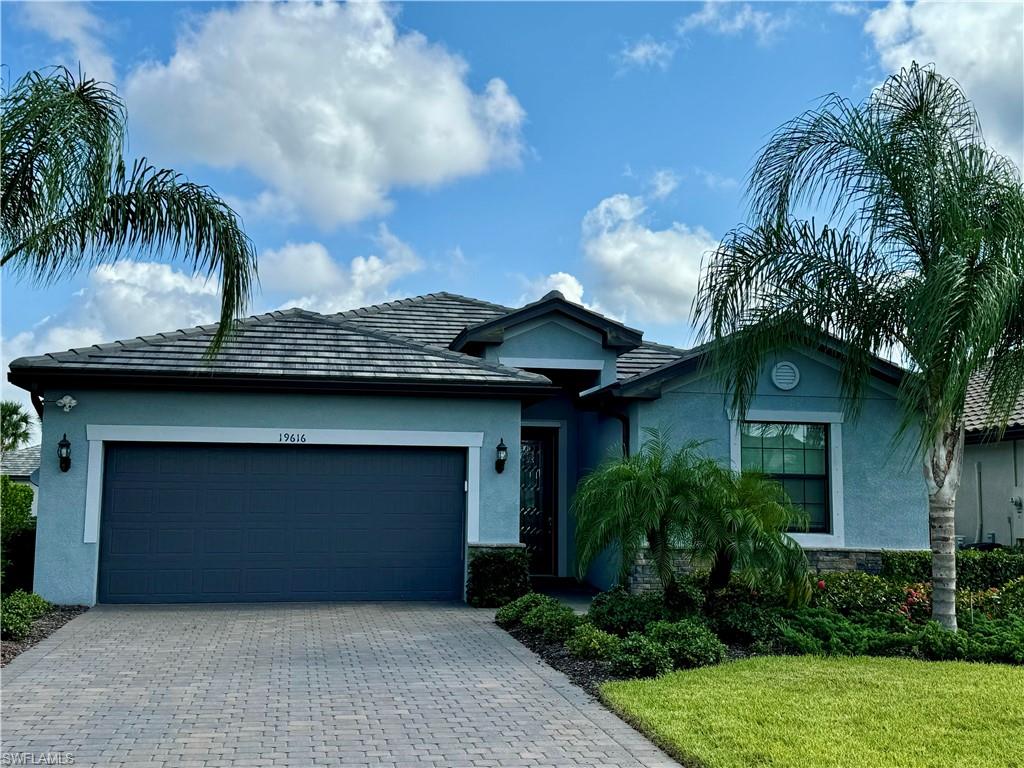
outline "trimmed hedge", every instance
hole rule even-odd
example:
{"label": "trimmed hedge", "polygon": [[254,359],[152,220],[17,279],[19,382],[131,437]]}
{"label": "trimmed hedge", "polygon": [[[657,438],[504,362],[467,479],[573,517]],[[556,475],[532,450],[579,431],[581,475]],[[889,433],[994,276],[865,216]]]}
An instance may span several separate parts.
{"label": "trimmed hedge", "polygon": [[586,659],[609,660],[621,646],[622,640],[617,636],[596,628],[588,622],[581,622],[576,627],[565,643],[566,648],[570,654],[577,658]]}
{"label": "trimmed hedge", "polygon": [[812,596],[812,604],[822,607],[829,608],[845,615],[864,612],[897,611],[905,602],[905,587],[882,577],[860,572],[823,573],[819,578]]}
{"label": "trimmed hedge", "polygon": [[676,669],[682,669],[719,664],[725,657],[727,648],[705,624],[697,619],[684,619],[674,622],[660,621],[652,623],[647,629],[647,636],[664,647],[668,652]]}
{"label": "trimmed hedge", "polygon": [[542,636],[545,641],[551,643],[564,643],[573,631],[582,620],[570,607],[556,602],[552,604],[542,604],[534,608],[524,615],[521,622],[523,628],[535,634]]}
{"label": "trimmed hedge", "polygon": [[633,594],[623,588],[619,587],[595,596],[588,611],[588,620],[595,626],[612,634],[624,637],[631,633],[642,633],[651,622],[662,620],[669,618],[663,596],[656,592]]}
{"label": "trimmed hedge", "polygon": [[656,677],[672,671],[672,660],[666,648],[640,632],[632,632],[627,635],[611,658],[612,670],[616,675],[627,678]]}
{"label": "trimmed hedge", "polygon": [[559,605],[557,600],[549,596],[531,592],[518,598],[498,609],[495,615],[495,622],[502,628],[509,629],[519,624],[527,613],[542,605]]}
{"label": "trimmed hedge", "polygon": [[[956,554],[958,587],[972,592],[983,591],[993,587],[999,587],[1024,575],[1024,550],[1003,548],[988,551],[972,550],[959,550]],[[898,583],[918,583],[931,581],[931,551],[891,551],[883,550],[881,554],[881,576]]]}
{"label": "trimmed hedge", "polygon": [[36,520],[31,514],[33,492],[29,487],[12,481],[9,477],[3,475],[0,479],[0,575],[0,581],[4,594],[21,589],[31,591],[34,562]]}
{"label": "trimmed hedge", "polygon": [[475,552],[469,562],[467,582],[467,602],[474,607],[500,607],[530,592],[529,569],[529,559],[525,548],[510,548],[508,549],[486,549]]}

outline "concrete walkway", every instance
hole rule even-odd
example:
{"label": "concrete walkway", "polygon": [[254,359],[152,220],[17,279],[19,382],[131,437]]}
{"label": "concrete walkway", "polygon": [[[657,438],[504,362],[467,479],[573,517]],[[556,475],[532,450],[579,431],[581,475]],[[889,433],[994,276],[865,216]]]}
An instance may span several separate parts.
{"label": "concrete walkway", "polygon": [[75,765],[144,766],[364,766],[676,766],[652,744],[491,623],[492,612],[451,605],[381,603],[96,607],[13,661],[2,673],[2,752],[7,753],[72,753]]}

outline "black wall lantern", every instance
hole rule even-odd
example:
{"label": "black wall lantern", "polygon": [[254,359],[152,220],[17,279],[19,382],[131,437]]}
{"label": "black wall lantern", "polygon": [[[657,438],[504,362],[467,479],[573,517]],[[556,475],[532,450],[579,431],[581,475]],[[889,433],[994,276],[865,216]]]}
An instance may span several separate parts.
{"label": "black wall lantern", "polygon": [[503,472],[508,456],[508,450],[502,438],[496,448],[496,453],[495,468],[496,472],[501,473]]}
{"label": "black wall lantern", "polygon": [[57,453],[59,460],[59,467],[62,472],[69,471],[71,464],[71,444],[65,433],[62,439],[58,442]]}

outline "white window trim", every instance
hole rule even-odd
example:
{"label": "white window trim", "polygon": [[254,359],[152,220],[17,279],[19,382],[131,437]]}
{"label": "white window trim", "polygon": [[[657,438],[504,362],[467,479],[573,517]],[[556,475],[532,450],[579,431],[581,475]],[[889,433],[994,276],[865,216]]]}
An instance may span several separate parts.
{"label": "white window trim", "polygon": [[[842,425],[844,420],[842,412],[750,409],[745,416],[744,421],[812,423],[828,424],[830,508],[832,533],[793,533],[789,535],[802,546],[813,548],[845,548],[845,533],[842,449]],[[731,465],[735,471],[741,470],[741,441],[740,422],[735,413],[729,411]]]}
{"label": "white window trim", "polygon": [[512,357],[504,356],[499,356],[499,362],[504,365],[519,368],[563,369],[568,370],[588,370],[603,371],[605,364],[603,360],[591,359],[559,358]]}
{"label": "white window trim", "polygon": [[431,447],[462,447],[467,449],[467,475],[466,530],[467,544],[477,544],[479,537],[481,448],[484,436],[482,432],[468,432],[393,430],[301,429],[292,426],[277,428],[118,425],[88,424],[86,430],[89,443],[85,518],[83,537],[84,544],[98,543],[103,490],[104,447],[106,442],[163,442],[172,443],[279,444],[281,433],[303,433],[308,445],[365,445]]}

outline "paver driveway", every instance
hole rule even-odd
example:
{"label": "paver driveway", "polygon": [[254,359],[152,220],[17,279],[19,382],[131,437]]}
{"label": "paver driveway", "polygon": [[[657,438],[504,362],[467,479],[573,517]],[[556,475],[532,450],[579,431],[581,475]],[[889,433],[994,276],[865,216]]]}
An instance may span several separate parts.
{"label": "paver driveway", "polygon": [[404,604],[277,604],[259,605],[97,607],[67,625],[3,669],[2,752],[71,752],[77,765],[270,766],[342,765],[347,766],[675,766],[653,745],[491,623],[491,613],[454,605]]}

